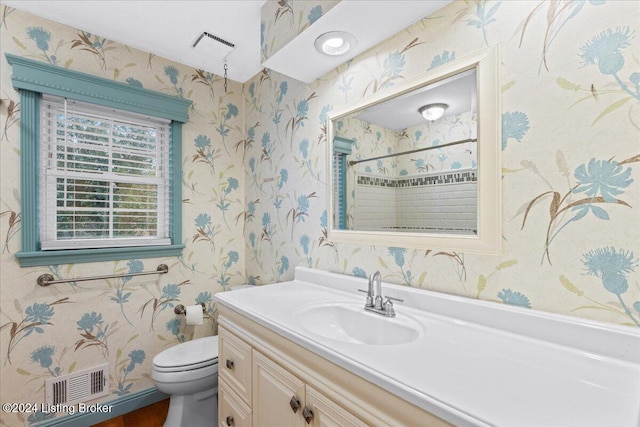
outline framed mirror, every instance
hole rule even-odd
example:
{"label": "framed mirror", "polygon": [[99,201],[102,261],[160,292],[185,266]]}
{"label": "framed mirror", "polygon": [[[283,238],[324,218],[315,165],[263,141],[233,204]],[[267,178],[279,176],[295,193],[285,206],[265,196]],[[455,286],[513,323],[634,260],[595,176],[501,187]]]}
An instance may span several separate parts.
{"label": "framed mirror", "polygon": [[494,46],[461,59],[444,64],[417,77],[383,90],[342,111],[335,111],[328,115],[329,154],[328,163],[332,168],[329,181],[329,238],[335,242],[499,254],[502,240],[500,102],[498,47]]}

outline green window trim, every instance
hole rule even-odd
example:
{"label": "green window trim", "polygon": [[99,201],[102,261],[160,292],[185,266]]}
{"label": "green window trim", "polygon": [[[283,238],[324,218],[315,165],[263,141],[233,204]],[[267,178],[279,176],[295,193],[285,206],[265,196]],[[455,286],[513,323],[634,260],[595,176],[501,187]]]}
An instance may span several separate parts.
{"label": "green window trim", "polygon": [[[20,92],[21,111],[20,130],[21,237],[21,251],[15,254],[21,267],[145,258],[180,256],[184,247],[182,243],[181,185],[182,175],[182,123],[188,122],[188,111],[191,101],[141,88],[13,55],[6,54],[7,60],[12,67],[12,81],[14,88]],[[38,222],[39,158],[39,105],[41,94],[48,94],[172,120],[170,141],[171,153],[171,170],[170,231],[171,245],[115,248],[45,251],[40,250]]]}
{"label": "green window trim", "polygon": [[188,110],[192,101],[123,83],[60,67],[51,65],[47,63],[9,54],[4,54],[12,68],[12,84],[15,89],[21,89],[63,97],[133,112],[155,116],[183,123],[188,122]]}
{"label": "green window trim", "polygon": [[352,147],[355,142],[354,140],[349,139],[337,136],[333,138],[334,140],[333,148],[334,152],[337,152],[348,155],[352,153]]}

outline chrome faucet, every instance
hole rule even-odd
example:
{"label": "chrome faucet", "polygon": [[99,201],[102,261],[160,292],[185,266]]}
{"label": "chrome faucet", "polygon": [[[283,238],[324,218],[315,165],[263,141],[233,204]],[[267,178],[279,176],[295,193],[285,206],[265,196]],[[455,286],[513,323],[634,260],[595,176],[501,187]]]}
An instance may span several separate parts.
{"label": "chrome faucet", "polygon": [[[379,271],[377,271],[369,276],[368,288],[365,306],[365,310],[366,310],[389,317],[394,317],[395,313],[391,299],[389,298],[383,303],[381,279],[381,275]],[[376,287],[374,295],[374,283]]]}
{"label": "chrome faucet", "polygon": [[375,277],[376,273],[378,276],[378,280],[380,280],[380,274],[381,273],[377,272],[372,274],[369,277],[368,287],[366,299],[365,308],[373,308],[374,306],[374,289],[373,289]]}
{"label": "chrome faucet", "polygon": [[372,287],[372,283],[376,285],[376,291],[375,289],[376,294],[375,298],[374,307],[377,311],[382,309],[383,301],[382,295],[381,276],[380,272],[377,271],[371,275],[369,279],[370,285],[368,286]]}

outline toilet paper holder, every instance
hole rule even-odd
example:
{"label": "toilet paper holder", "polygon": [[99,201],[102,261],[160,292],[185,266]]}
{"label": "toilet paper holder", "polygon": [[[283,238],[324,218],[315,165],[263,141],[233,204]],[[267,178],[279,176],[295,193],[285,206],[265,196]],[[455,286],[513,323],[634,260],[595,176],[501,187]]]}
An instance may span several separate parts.
{"label": "toilet paper holder", "polygon": [[[184,305],[180,304],[177,304],[174,309],[174,313],[178,315],[185,315],[186,313],[186,309]],[[207,315],[206,314],[206,307],[204,302],[201,302],[199,303],[202,307],[203,314]]]}

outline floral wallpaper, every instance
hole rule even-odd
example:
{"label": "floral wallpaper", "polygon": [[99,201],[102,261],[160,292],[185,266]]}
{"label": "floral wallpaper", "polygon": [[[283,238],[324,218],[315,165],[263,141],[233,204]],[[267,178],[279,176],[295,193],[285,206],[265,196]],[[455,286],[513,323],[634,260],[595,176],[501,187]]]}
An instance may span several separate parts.
{"label": "floral wallpaper", "polygon": [[[438,121],[417,126],[406,129],[398,143],[397,151],[402,152],[427,147],[435,147],[445,144],[468,139],[473,139],[477,137],[476,115],[470,112],[460,114],[446,117]],[[459,145],[439,148],[409,155],[398,156],[398,175],[414,175],[426,173],[452,171],[463,169],[477,169],[477,142],[468,142]]]}
{"label": "floral wallpaper", "polygon": [[[297,264],[361,277],[380,269],[385,281],[441,292],[640,328],[640,267],[639,188],[640,70],[638,66],[640,7],[634,2],[610,0],[552,1],[456,1],[308,85],[267,69],[243,84],[231,81],[227,93],[220,77],[0,5],[0,242],[0,368],[2,401],[30,401],[44,395],[43,380],[108,362],[111,394],[104,401],[152,387],[151,360],[161,349],[215,331],[212,321],[201,327],[188,327],[172,311],[174,304],[204,302],[210,315],[214,310],[212,295],[240,283],[265,284],[292,279]],[[19,127],[20,101],[10,82],[11,70],[3,53],[11,53],[193,100],[189,121],[183,129],[183,237],[186,248],[181,258],[129,260],[20,269],[13,255],[20,249]],[[436,248],[377,247],[336,244],[327,239],[327,151],[326,116],[405,79],[493,44],[501,45],[503,185],[503,253],[499,256],[440,251]],[[297,33],[313,23],[321,2],[267,1],[267,5],[283,12],[263,15],[263,54],[275,45],[272,30],[285,23]],[[68,283],[42,288],[36,285],[37,276],[47,272],[59,278],[153,270],[162,261],[171,267],[167,275]],[[55,414],[3,414],[0,425],[29,425]]]}
{"label": "floral wallpaper", "polygon": [[463,140],[476,138],[477,133],[475,116],[469,112],[445,117],[437,121],[395,131],[354,118],[347,118],[336,122],[335,135],[354,141],[348,161],[362,161],[353,167],[356,172],[396,177],[466,169],[475,169],[477,165],[476,142],[469,142],[454,146],[438,148],[371,161],[363,161],[371,158],[428,148]]}
{"label": "floral wallpaper", "polygon": [[[0,231],[2,246],[0,253],[0,374],[2,381],[0,400],[6,402],[44,401],[44,380],[108,362],[110,383],[109,396],[100,400],[107,401],[152,387],[151,362],[155,354],[182,341],[213,334],[216,326],[210,318],[203,326],[185,326],[184,317],[173,314],[175,304],[205,303],[208,315],[214,313],[213,294],[230,286],[245,283],[243,230],[245,223],[244,173],[242,163],[246,132],[242,125],[242,84],[230,81],[226,93],[222,78],[105,39],[97,35],[76,30],[0,5],[0,168]],[[20,97],[11,84],[11,68],[4,56],[6,52],[192,100],[188,123],[183,126],[183,242],[186,246],[182,258],[156,259],[136,259],[111,262],[20,268],[14,256],[20,249],[19,121]],[[58,279],[154,270],[163,262],[170,267],[168,274],[51,285],[44,289],[35,282],[40,273],[49,273]],[[28,414],[1,414],[0,426],[29,425],[57,414],[40,412]]]}
{"label": "floral wallpaper", "polygon": [[270,0],[265,2],[261,9],[261,62],[265,61],[297,36],[312,25],[341,0],[319,0],[309,1],[287,0]]}
{"label": "floral wallpaper", "polygon": [[[640,144],[640,70],[637,59],[640,6],[632,1],[474,1],[456,1],[307,85],[272,71],[255,77],[245,84],[245,122],[261,124],[249,130],[256,140],[245,151],[246,199],[256,218],[245,227],[247,277],[266,283],[291,279],[295,264],[363,277],[379,269],[387,282],[640,328],[640,228],[634,225],[640,223]],[[406,249],[399,240],[394,247],[355,246],[330,242],[327,227],[327,139],[325,121],[330,110],[341,110],[399,82],[496,43],[501,49],[503,184],[503,254],[499,256],[440,251],[436,248]],[[413,167],[438,164],[438,159],[424,160]]]}

